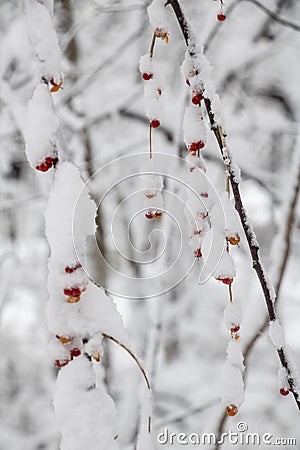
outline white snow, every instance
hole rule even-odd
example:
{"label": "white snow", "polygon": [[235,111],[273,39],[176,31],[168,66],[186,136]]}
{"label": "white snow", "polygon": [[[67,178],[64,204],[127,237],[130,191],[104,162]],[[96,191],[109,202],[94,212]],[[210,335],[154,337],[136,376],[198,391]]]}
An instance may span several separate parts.
{"label": "white snow", "polygon": [[51,13],[52,7],[51,2],[45,2],[45,5],[35,0],[25,0],[25,9],[30,41],[33,47],[39,64],[40,76],[49,81],[52,79],[58,83],[62,77],[61,62],[61,54],[56,33],[53,27],[52,19],[49,10]]}
{"label": "white snow", "polygon": [[92,363],[88,361],[85,357],[80,357],[75,359],[59,371],[54,397],[54,405],[57,418],[62,433],[61,450],[81,450],[84,448],[91,450],[116,450],[119,448],[115,439],[117,433],[114,427],[116,420],[116,411],[112,400],[106,392],[102,383],[96,384]]}
{"label": "white snow", "polygon": [[34,168],[44,161],[45,157],[57,156],[56,140],[56,136],[59,126],[59,121],[53,107],[51,95],[47,87],[44,83],[39,83],[35,89],[32,98],[28,103],[27,118],[24,130],[24,135],[26,147],[26,154],[31,167]]}
{"label": "white snow", "polygon": [[226,406],[233,404],[239,408],[244,400],[244,384],[241,371],[238,367],[234,366],[227,360],[224,364],[221,377],[220,389],[220,393],[222,401]]}
{"label": "white snow", "polygon": [[234,302],[229,302],[226,307],[224,311],[224,323],[227,329],[230,330],[230,329],[240,325],[242,321],[242,313],[241,309],[235,300]]}
{"label": "white snow", "polygon": [[216,278],[224,279],[227,278],[233,278],[236,276],[236,272],[233,259],[232,258],[230,254],[225,250],[224,250],[218,264],[213,276]]}
{"label": "white snow", "polygon": [[205,125],[203,119],[203,114],[200,107],[190,106],[186,108],[183,121],[183,125],[184,139],[186,146],[189,147],[193,143],[201,141],[205,144],[207,135]]}
{"label": "white snow", "polygon": [[243,362],[244,358],[242,352],[240,342],[235,340],[231,340],[228,344],[226,352],[227,354],[227,360],[229,361],[231,365],[238,368],[242,371],[244,370],[244,366]]}
{"label": "white snow", "polygon": [[163,184],[163,180],[162,176],[155,174],[141,174],[140,177],[141,183],[143,190],[144,195],[148,198],[150,198],[154,197],[160,192],[161,192],[164,186]]}
{"label": "white snow", "polygon": [[193,172],[196,168],[201,169],[203,173],[206,173],[206,168],[204,160],[202,157],[198,157],[197,155],[192,155],[194,154],[190,153],[185,158],[189,172]]}
{"label": "white snow", "polygon": [[283,347],[284,345],[284,333],[281,325],[278,319],[269,322],[269,334],[272,344],[278,349]]}
{"label": "white snow", "polygon": [[78,256],[83,257],[85,250],[85,242],[88,235],[92,235],[95,230],[95,226],[96,206],[94,202],[89,196],[86,190],[83,190],[84,184],[81,178],[78,168],[70,162],[64,162],[58,166],[55,175],[53,186],[49,196],[48,204],[45,212],[46,226],[46,233],[51,249],[51,254],[55,256],[55,260],[58,266],[57,269],[61,271],[63,267],[70,265],[78,260]]}
{"label": "white snow", "polygon": [[165,6],[165,0],[153,0],[150,6],[148,7],[147,12],[148,10],[149,21],[152,26],[155,32],[158,28],[159,30],[163,30],[168,33],[169,33],[170,23],[170,13],[166,7]]}

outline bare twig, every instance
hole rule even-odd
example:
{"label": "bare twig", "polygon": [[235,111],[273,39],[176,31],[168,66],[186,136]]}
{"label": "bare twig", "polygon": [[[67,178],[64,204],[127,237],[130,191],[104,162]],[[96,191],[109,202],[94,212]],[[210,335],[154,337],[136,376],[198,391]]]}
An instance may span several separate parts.
{"label": "bare twig", "polygon": [[282,25],[290,28],[294,30],[295,31],[300,32],[300,25],[299,25],[281,17],[280,15],[273,11],[268,8],[258,1],[256,0],[243,0],[249,2],[253,4],[259,8],[275,21],[276,21]]}
{"label": "bare twig", "polygon": [[[297,161],[298,165],[295,180],[291,180],[293,184],[292,189],[292,195],[288,206],[288,210],[286,215],[286,220],[279,237],[279,241],[284,243],[284,248],[282,253],[282,257],[275,273],[275,282],[274,280],[276,295],[276,302],[278,302],[280,290],[282,283],[285,274],[290,253],[292,230],[296,213],[296,208],[299,196],[300,188],[300,164],[299,157]],[[267,315],[263,323],[249,341],[246,346],[243,353],[246,370],[245,373],[245,377],[247,374],[247,361],[251,352],[253,349],[257,340],[261,337],[268,327],[269,321]],[[225,412],[221,417],[219,423],[217,433],[218,437],[222,434],[227,417]],[[219,445],[216,445],[215,450],[219,449]]]}
{"label": "bare twig", "polygon": [[[147,387],[151,394],[151,391],[152,393],[150,382],[144,368],[143,367],[141,363],[137,357],[129,347],[128,347],[117,339],[112,336],[102,332],[102,336],[113,341],[114,342],[126,351],[133,359],[136,363],[142,374],[145,380]],[[151,423],[152,419],[150,414],[148,417],[148,422],[147,427],[149,435],[151,432]]]}
{"label": "bare twig", "polygon": [[148,390],[152,391],[151,390],[151,387],[150,382],[146,373],[140,361],[139,360],[130,348],[129,348],[124,344],[117,339],[112,336],[105,333],[102,333],[102,336],[113,341],[114,342],[126,351],[133,359],[136,363],[142,373],[146,383]]}
{"label": "bare twig", "polygon": [[[268,278],[259,256],[259,246],[256,240],[255,234],[252,228],[240,194],[238,177],[232,162],[232,157],[229,155],[230,162],[229,167],[229,173],[231,186],[235,202],[235,207],[239,215],[244,231],[252,259],[253,267],[256,272],[258,279],[262,289],[270,321],[275,321],[277,317],[274,304],[276,298],[273,287]],[[182,32],[191,58],[195,60],[197,55],[196,40],[190,27],[187,22],[178,0],[168,0],[165,5],[171,5],[174,11]],[[225,155],[226,139],[225,134],[221,125],[216,122],[215,117],[210,98],[205,97],[204,101],[211,127],[217,141],[224,161],[228,156],[228,149]],[[300,401],[299,396],[288,358],[283,347],[276,350],[282,365],[286,369],[288,383],[298,408],[300,411]]]}

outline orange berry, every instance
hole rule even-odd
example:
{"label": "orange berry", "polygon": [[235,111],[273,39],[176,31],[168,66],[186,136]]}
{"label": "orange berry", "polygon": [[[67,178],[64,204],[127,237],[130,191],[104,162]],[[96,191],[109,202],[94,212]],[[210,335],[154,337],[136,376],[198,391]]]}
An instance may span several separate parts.
{"label": "orange berry", "polygon": [[79,302],[81,298],[80,296],[69,296],[67,299],[67,303],[70,303],[71,304]]}
{"label": "orange berry", "polygon": [[236,236],[232,236],[227,240],[229,241],[231,245],[238,245],[240,242],[240,238],[238,234],[234,235]]}
{"label": "orange berry", "polygon": [[235,416],[238,412],[237,406],[233,404],[232,404],[226,407],[226,414],[231,417]]}

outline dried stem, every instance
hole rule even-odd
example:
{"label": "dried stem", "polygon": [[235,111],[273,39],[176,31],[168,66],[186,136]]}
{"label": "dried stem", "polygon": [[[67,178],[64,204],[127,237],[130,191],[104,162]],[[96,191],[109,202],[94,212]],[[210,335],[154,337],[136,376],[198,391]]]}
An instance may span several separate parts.
{"label": "dried stem", "polygon": [[[229,158],[229,173],[231,186],[235,202],[235,207],[239,215],[244,231],[251,255],[254,269],[256,273],[263,292],[270,322],[277,319],[274,303],[275,297],[272,284],[269,281],[266,273],[259,256],[259,247],[253,230],[249,222],[248,216],[244,207],[239,188],[239,181],[227,149],[225,153],[226,141],[225,134],[221,125],[216,123],[215,117],[210,98],[205,97],[204,101],[211,127],[219,146],[224,162]],[[166,5],[171,5],[173,9],[181,29],[190,55],[193,60],[197,57],[195,46],[189,44],[197,42],[187,22],[178,0],[167,0]],[[300,411],[300,401],[289,360],[285,352],[284,348],[278,348],[277,352],[282,365],[286,370],[288,383],[298,408]]]}
{"label": "dried stem", "polygon": [[[152,393],[150,382],[146,373],[141,363],[137,357],[129,347],[128,347],[117,339],[112,336],[102,332],[102,336],[107,339],[111,340],[122,348],[131,356],[136,363],[142,374],[145,380],[147,387],[151,394],[151,391]],[[149,416],[148,419],[148,432],[150,435],[151,431],[151,416]]]}
{"label": "dried stem", "polygon": [[150,382],[146,373],[139,360],[130,348],[129,348],[124,344],[112,336],[105,333],[101,333],[104,338],[112,340],[114,342],[126,351],[133,359],[136,363],[142,373],[146,383],[148,390],[151,391],[151,387]]}

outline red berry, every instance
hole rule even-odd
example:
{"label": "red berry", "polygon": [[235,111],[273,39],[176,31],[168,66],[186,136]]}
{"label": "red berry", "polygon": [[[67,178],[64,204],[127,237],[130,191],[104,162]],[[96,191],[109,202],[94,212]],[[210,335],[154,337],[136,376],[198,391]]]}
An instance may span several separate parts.
{"label": "red berry", "polygon": [[145,81],[149,81],[153,76],[153,74],[149,73],[144,73],[143,72],[142,77]]}
{"label": "red berry", "polygon": [[153,219],[154,218],[154,214],[151,212],[147,212],[146,214],[145,212],[145,217],[148,219]]}
{"label": "red berry", "polygon": [[222,13],[218,14],[217,17],[218,21],[224,21],[226,19],[226,15]]}
{"label": "red berry", "polygon": [[43,172],[49,171],[47,170],[51,167],[50,166],[43,162],[44,163],[39,164],[41,165],[36,166],[36,169]]}
{"label": "red berry", "polygon": [[289,390],[287,388],[283,387],[281,388],[280,389],[280,394],[283,396],[287,396],[289,394]]}
{"label": "red berry", "polygon": [[219,281],[223,281],[221,282],[227,285],[230,285],[233,281],[233,279],[228,277],[226,278],[217,277],[216,280]]}
{"label": "red berry", "polygon": [[47,165],[51,165],[52,167],[53,162],[53,158],[48,156],[49,157],[46,157],[44,161]]}
{"label": "red berry", "polygon": [[237,326],[232,327],[230,331],[233,333],[237,333],[240,329],[240,326],[237,325]]}
{"label": "red berry", "polygon": [[81,355],[81,352],[79,348],[76,348],[72,349],[70,353],[71,357],[77,357]]}
{"label": "red berry", "polygon": [[208,198],[208,193],[201,193],[201,195],[200,193],[201,197]]}
{"label": "red berry", "polygon": [[69,362],[69,360],[55,360],[54,362],[54,366],[57,367],[62,367],[66,366]]}
{"label": "red berry", "polygon": [[192,98],[192,103],[195,105],[199,105],[200,103],[203,98],[202,94],[199,92],[195,94]]}
{"label": "red berry", "polygon": [[200,248],[194,250],[194,255],[196,258],[200,258],[202,257],[202,253]]}
{"label": "red berry", "polygon": [[190,86],[190,82],[188,78],[186,78],[186,83],[189,87]]}
{"label": "red berry", "polygon": [[65,270],[66,273],[72,273],[76,270],[81,267],[81,265],[79,262],[73,266],[66,266],[64,270]]}
{"label": "red berry", "polygon": [[157,119],[153,119],[150,124],[152,128],[158,128],[160,125],[160,121]]}
{"label": "red berry", "polygon": [[79,288],[75,287],[69,289],[67,288],[64,289],[64,294],[68,296],[77,297],[79,297],[81,294],[81,290]]}
{"label": "red berry", "polygon": [[195,142],[193,142],[193,143],[189,145],[188,150],[192,152],[198,151],[197,150],[197,146]]}

